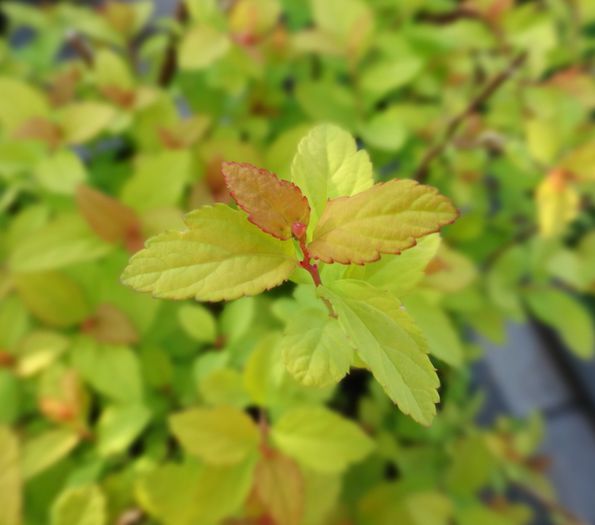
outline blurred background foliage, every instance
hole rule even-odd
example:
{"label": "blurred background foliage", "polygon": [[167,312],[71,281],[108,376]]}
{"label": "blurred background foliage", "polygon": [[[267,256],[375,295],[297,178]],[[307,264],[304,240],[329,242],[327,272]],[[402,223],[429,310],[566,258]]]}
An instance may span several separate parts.
{"label": "blurred background foliage", "polygon": [[[470,393],[470,364],[482,355],[476,335],[502,342],[505,322],[535,319],[551,327],[570,351],[587,360],[594,351],[592,294],[595,290],[595,130],[591,122],[595,103],[595,3],[590,1],[438,0],[185,0],[164,15],[171,2],[2,2],[0,61],[0,525],[135,525],[251,525],[509,525],[533,523],[536,507],[555,523],[582,523],[558,503],[545,473],[547,460],[536,453],[544,429],[539,415],[526,421],[499,420],[493,428],[478,428],[474,422],[482,396]],[[147,237],[168,228],[180,228],[182,213],[206,203],[230,201],[220,170],[222,160],[250,162],[286,177],[298,142],[316,122],[332,122],[351,132],[371,155],[378,180],[412,177],[439,187],[463,212],[419,280],[422,290],[405,303],[426,333],[442,382],[440,412],[431,428],[421,427],[398,412],[363,370],[356,370],[336,388],[314,389],[301,386],[285,370],[275,346],[287,318],[294,286],[227,304],[167,303],[128,290],[118,282],[122,268]],[[172,413],[195,406],[188,421]],[[530,497],[511,500],[511,487]]]}

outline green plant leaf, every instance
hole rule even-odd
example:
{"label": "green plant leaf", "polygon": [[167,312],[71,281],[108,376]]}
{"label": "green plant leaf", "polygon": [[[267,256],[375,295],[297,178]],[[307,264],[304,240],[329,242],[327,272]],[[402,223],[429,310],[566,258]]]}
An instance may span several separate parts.
{"label": "green plant leaf", "polygon": [[372,167],[368,154],[362,150],[358,151],[355,141],[348,132],[334,125],[321,125],[312,129],[300,142],[291,167],[291,180],[298,185],[310,203],[311,211],[311,221],[314,225],[322,214],[328,199],[354,194],[370,188],[373,183],[373,174]]}
{"label": "green plant leaf", "polygon": [[52,507],[51,512],[51,525],[103,525],[107,524],[107,508],[106,499],[98,486],[69,487],[61,494]]}
{"label": "green plant leaf", "polygon": [[178,59],[181,70],[200,70],[205,69],[213,64],[224,56],[230,48],[230,42],[228,36],[214,28],[206,25],[199,25],[186,32],[178,50]]}
{"label": "green plant leaf", "polygon": [[352,422],[325,408],[324,407],[299,407],[288,410],[273,426],[271,433],[274,443],[286,454],[306,467],[319,472],[334,473],[342,472],[350,465],[362,460],[371,453],[374,447],[373,441],[357,426]]}
{"label": "green plant leaf", "polygon": [[406,56],[395,59],[385,59],[378,62],[365,69],[362,76],[362,88],[376,98],[383,97],[388,93],[408,83],[416,77],[422,68],[423,63],[417,56]]}
{"label": "green plant leaf", "polygon": [[270,451],[262,456],[255,469],[254,489],[256,496],[266,510],[268,515],[277,523],[285,525],[301,525],[304,512],[304,498],[305,492],[304,479],[300,470],[295,462],[277,451]]}
{"label": "green plant leaf", "polygon": [[314,231],[309,249],[312,256],[327,263],[338,262],[344,264],[356,263],[361,264],[378,260],[383,253],[398,253],[415,245],[416,239],[437,231],[443,226],[453,222],[459,214],[448,198],[439,194],[435,188],[418,184],[411,180],[393,180],[386,183],[377,185],[352,197],[343,197],[332,200],[328,203]]}
{"label": "green plant leaf", "polygon": [[148,423],[152,414],[143,404],[135,403],[108,406],[103,412],[98,423],[98,440],[97,449],[100,455],[107,456],[124,452],[130,445],[141,433]]}
{"label": "green plant leaf", "polygon": [[227,465],[236,464],[244,460],[251,454],[256,451],[260,440],[260,435],[257,427],[250,417],[240,410],[227,406],[221,406],[211,409],[192,409],[170,416],[170,426],[173,433],[187,452],[200,458],[207,463],[215,465]]}
{"label": "green plant leaf", "polygon": [[358,354],[387,393],[403,412],[422,424],[429,425],[436,412],[435,404],[439,399],[437,389],[439,381],[433,366],[427,355],[427,344],[419,330],[395,297],[364,282],[352,280],[342,280],[333,283],[320,292],[332,302],[337,313],[340,324],[355,346]]}
{"label": "green plant leaf", "polygon": [[178,319],[183,330],[193,339],[202,343],[213,343],[217,336],[217,328],[215,319],[213,315],[208,309],[201,305],[195,305],[187,304],[182,306],[178,311]]}
{"label": "green plant leaf", "polygon": [[290,241],[280,241],[262,232],[248,221],[243,213],[222,205],[205,207],[188,214],[185,220],[188,230],[182,232],[170,231],[154,237],[147,242],[146,248],[133,256],[122,277],[124,283],[140,291],[151,292],[157,297],[176,299],[193,298],[206,301],[230,300],[245,295],[253,295],[275,286],[287,279],[297,264],[294,248]]}
{"label": "green plant leaf", "polygon": [[263,231],[283,240],[290,239],[292,235],[292,226],[297,223],[307,226],[309,222],[310,208],[307,200],[298,187],[291,183],[280,179],[274,174],[266,170],[244,163],[226,162],[223,166],[223,172],[228,189],[236,202],[248,215],[248,219]]}
{"label": "green plant leaf", "polygon": [[15,279],[16,287],[24,303],[33,315],[49,326],[65,328],[82,322],[90,314],[90,309],[86,299],[79,285],[66,275],[59,272],[16,274]]}
{"label": "green plant leaf", "polygon": [[39,272],[61,268],[78,263],[92,261],[108,253],[113,248],[92,233],[82,218],[74,215],[64,215],[30,234],[16,245],[9,258],[9,265],[11,270],[18,273]]}
{"label": "green plant leaf", "polygon": [[22,472],[24,480],[29,480],[50,467],[68,455],[68,453],[75,448],[80,439],[78,434],[68,429],[60,429],[56,430],[49,430],[25,442],[22,451]]}
{"label": "green plant leaf", "polygon": [[[133,176],[128,179],[122,188],[121,199],[123,203],[140,212],[177,205],[190,178],[192,166],[192,159],[189,151],[165,151],[154,153],[144,153],[136,158]],[[164,173],[167,173],[167,183],[164,179]]]}
{"label": "green plant leaf", "polygon": [[0,123],[5,130],[10,133],[18,128],[29,119],[35,117],[45,117],[49,112],[48,104],[41,91],[16,78],[2,77],[0,80]]}
{"label": "green plant leaf", "polygon": [[429,351],[434,356],[442,360],[452,366],[459,367],[463,364],[464,352],[460,338],[456,328],[447,314],[440,306],[433,304],[426,300],[420,295],[413,295],[404,299],[404,306],[420,328],[427,339]]}
{"label": "green plant leaf", "polygon": [[85,181],[87,177],[86,168],[78,156],[70,150],[59,150],[51,155],[43,158],[35,168],[35,175],[41,186],[51,192],[70,195],[74,193],[76,187],[81,183]]}
{"label": "green plant leaf", "polygon": [[390,291],[398,297],[405,295],[417,286],[425,277],[425,269],[437,253],[441,240],[439,234],[431,234],[419,239],[416,245],[399,254],[387,254],[377,261],[363,266],[355,265],[349,267],[344,274],[345,278],[363,280],[378,288]]}
{"label": "green plant leaf", "polygon": [[251,487],[253,477],[254,459],[250,458],[240,464],[222,467],[196,465],[192,463],[183,465],[169,464],[157,468],[143,477],[137,487],[137,497],[141,505],[146,511],[165,525],[215,525],[234,513],[247,497]]}
{"label": "green plant leaf", "polygon": [[87,142],[94,138],[104,130],[116,116],[116,110],[108,104],[90,101],[71,103],[60,109],[57,114],[57,119],[60,126],[64,142],[68,144],[82,144]]}
{"label": "green plant leaf", "polygon": [[2,510],[0,516],[0,525],[20,525],[22,521],[23,500],[22,491],[22,480],[20,464],[20,448],[18,440],[13,431],[6,427],[0,426],[0,507]]}
{"label": "green plant leaf", "polygon": [[284,335],[280,342],[280,346],[287,369],[296,379],[305,385],[323,387],[337,383],[348,373],[353,357],[353,349],[351,344],[337,320],[317,310],[307,309],[299,312],[289,321]]}
{"label": "green plant leaf", "polygon": [[535,289],[528,292],[525,296],[530,310],[538,319],[556,330],[565,344],[578,356],[584,359],[590,359],[595,354],[595,331],[590,313],[579,301],[568,294],[555,289]]}
{"label": "green plant leaf", "polygon": [[126,346],[117,345],[99,344],[87,338],[77,340],[72,349],[72,362],[83,377],[94,389],[115,401],[125,403],[129,403],[142,400],[143,392],[140,363],[137,355]]}

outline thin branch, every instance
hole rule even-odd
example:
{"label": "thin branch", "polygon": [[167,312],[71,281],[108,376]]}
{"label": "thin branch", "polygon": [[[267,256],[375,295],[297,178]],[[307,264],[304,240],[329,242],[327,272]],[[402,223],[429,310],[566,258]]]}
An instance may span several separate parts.
{"label": "thin branch", "polygon": [[527,56],[527,52],[522,52],[515,57],[507,67],[487,82],[477,95],[473,99],[461,112],[451,119],[440,141],[427,150],[418,167],[413,178],[421,182],[425,181],[429,173],[429,167],[433,160],[439,156],[450,143],[461,125],[469,117],[507,81],[525,61]]}
{"label": "thin branch", "polygon": [[[172,34],[165,53],[165,57],[161,66],[158,77],[158,83],[160,87],[165,87],[169,85],[176,74],[178,66],[177,61],[177,55],[176,36]],[[177,7],[176,11],[175,18],[181,25],[188,19],[188,13],[183,2],[180,2]]]}

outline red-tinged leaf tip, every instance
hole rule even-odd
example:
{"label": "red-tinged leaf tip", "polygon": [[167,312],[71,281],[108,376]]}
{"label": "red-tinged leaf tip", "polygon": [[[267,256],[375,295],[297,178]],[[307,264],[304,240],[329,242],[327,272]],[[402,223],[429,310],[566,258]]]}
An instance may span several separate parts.
{"label": "red-tinged leaf tip", "polygon": [[279,178],[274,174],[264,169],[246,163],[224,162],[222,169],[228,190],[240,208],[246,212],[250,221],[263,231],[277,238],[284,240],[290,239],[294,234],[294,224],[301,224],[305,230],[309,222],[310,208],[308,201],[299,188],[292,183]]}

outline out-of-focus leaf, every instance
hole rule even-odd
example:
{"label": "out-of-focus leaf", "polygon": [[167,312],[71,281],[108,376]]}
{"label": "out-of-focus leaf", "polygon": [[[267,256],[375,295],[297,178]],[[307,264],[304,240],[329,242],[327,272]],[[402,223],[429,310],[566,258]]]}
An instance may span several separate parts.
{"label": "out-of-focus leaf", "polygon": [[89,314],[89,305],[79,285],[68,276],[59,272],[47,272],[43,273],[32,273],[15,275],[15,283],[22,300],[33,315],[49,326],[65,328],[79,323]]}
{"label": "out-of-focus leaf", "polygon": [[214,28],[207,25],[198,25],[187,32],[182,40],[178,49],[178,59],[180,66],[183,70],[202,70],[212,65],[224,56],[230,48],[230,42],[227,35]]}
{"label": "out-of-focus leaf", "polygon": [[98,427],[98,451],[101,455],[108,456],[114,454],[118,454],[125,451],[141,433],[150,420],[151,414],[149,410],[142,404],[129,404],[124,404],[112,405],[105,409],[99,420]]}
{"label": "out-of-focus leaf", "polygon": [[0,510],[1,508],[0,521],[0,525],[21,525],[22,521],[23,502],[22,489],[22,477],[20,465],[20,448],[18,440],[15,434],[7,427],[0,426]]}
{"label": "out-of-focus leaf", "polygon": [[63,215],[45,226],[31,233],[15,246],[9,258],[9,265],[12,271],[19,273],[39,272],[57,269],[77,263],[92,261],[104,255],[110,251],[111,247],[92,233],[82,218],[72,215]]}
{"label": "out-of-focus leaf", "polygon": [[181,307],[178,312],[178,317],[182,328],[188,335],[197,341],[204,343],[211,343],[215,342],[217,335],[216,321],[213,315],[208,309],[203,306],[198,304],[194,305],[186,304]]}
{"label": "out-of-focus leaf", "polygon": [[287,525],[301,525],[304,511],[304,502],[305,492],[304,479],[298,466],[294,461],[276,451],[272,451],[264,454],[256,465],[254,487],[256,496],[265,508],[268,515],[277,523]]}
{"label": "out-of-focus leaf", "polygon": [[286,412],[273,426],[271,434],[274,442],[283,452],[305,466],[313,470],[325,473],[336,473],[344,471],[351,464],[361,461],[372,452],[374,445],[371,439],[357,426],[352,422],[325,408],[324,407],[295,407]]}
{"label": "out-of-focus leaf", "polygon": [[236,464],[243,461],[257,449],[260,437],[258,428],[248,416],[240,410],[227,406],[221,406],[211,409],[192,409],[170,416],[170,425],[173,433],[187,451],[208,463],[216,465],[227,465]]}
{"label": "out-of-focus leaf", "polygon": [[536,192],[536,196],[538,211],[538,218],[540,233],[545,237],[551,237],[563,233],[568,223],[576,218],[580,210],[580,197],[573,185],[568,182],[566,172],[562,170],[554,170],[544,179],[538,187]]}
{"label": "out-of-focus leaf", "polygon": [[75,487],[66,489],[55,502],[51,510],[51,525],[105,525],[107,522],[107,506],[105,497],[98,486],[85,486],[83,487]]}
{"label": "out-of-focus leaf", "polygon": [[32,478],[50,467],[68,455],[68,454],[78,443],[80,438],[77,434],[70,430],[66,429],[59,429],[57,430],[49,430],[25,442],[22,451],[22,472],[25,480]]}
{"label": "out-of-focus leaf", "polygon": [[116,116],[114,108],[109,105],[103,103],[87,101],[88,102],[81,102],[73,103],[61,109],[58,114],[58,122],[61,128],[63,140],[68,144],[81,144],[90,141],[106,129]]}
{"label": "out-of-focus leaf", "polygon": [[49,112],[48,104],[41,92],[35,88],[24,82],[15,78],[0,77],[0,123],[9,133],[15,130],[28,120],[34,117],[46,117]]}
{"label": "out-of-focus leaf", "polygon": [[65,194],[69,195],[74,193],[76,187],[87,179],[87,173],[84,165],[76,154],[68,150],[61,150],[45,158],[36,166],[35,175],[40,184],[49,191],[61,194]]}

